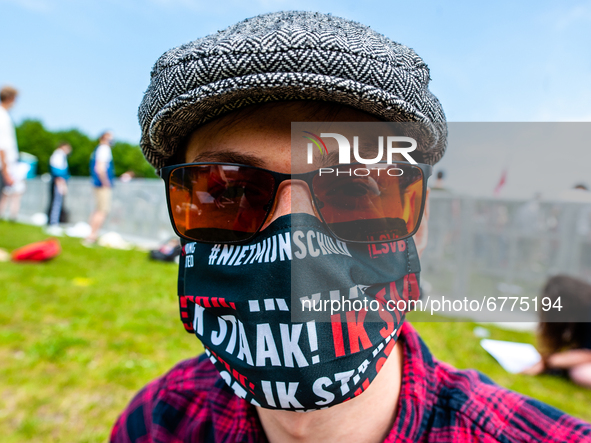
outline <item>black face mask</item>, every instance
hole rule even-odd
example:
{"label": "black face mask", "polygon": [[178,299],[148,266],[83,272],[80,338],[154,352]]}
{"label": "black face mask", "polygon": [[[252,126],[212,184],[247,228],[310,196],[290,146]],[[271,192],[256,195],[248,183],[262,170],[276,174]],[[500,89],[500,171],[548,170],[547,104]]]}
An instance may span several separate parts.
{"label": "black face mask", "polygon": [[194,332],[204,345],[208,356],[226,382],[237,395],[260,407],[288,410],[316,410],[341,403],[362,393],[375,378],[393,348],[404,319],[404,301],[419,299],[418,274],[420,270],[418,255],[412,239],[374,245],[343,243],[333,239],[318,219],[308,214],[294,214],[278,218],[247,245],[220,245],[184,243],[179,270],[179,288],[181,319],[189,332]]}

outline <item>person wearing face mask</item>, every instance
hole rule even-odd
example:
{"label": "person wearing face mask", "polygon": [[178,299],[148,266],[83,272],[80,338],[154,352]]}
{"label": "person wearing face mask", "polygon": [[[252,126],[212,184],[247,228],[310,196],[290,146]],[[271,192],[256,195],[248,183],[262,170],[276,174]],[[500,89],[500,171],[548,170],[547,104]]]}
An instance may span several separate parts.
{"label": "person wearing face mask", "polygon": [[[397,305],[419,298],[419,257],[426,245],[428,212],[427,177],[446,149],[447,128],[442,107],[428,89],[429,69],[414,51],[354,22],[321,13],[283,12],[253,17],[218,33],[168,51],[155,64],[139,113],[144,154],[164,179],[172,224],[183,243],[178,285],[180,316],[185,329],[203,342],[205,354],[179,364],[140,391],[114,425],[111,442],[183,441],[200,442],[354,442],[475,441],[494,442],[583,441],[591,436],[591,426],[543,404],[499,387],[476,371],[459,371],[434,359]],[[382,140],[392,158],[371,166],[341,160],[341,143],[363,125],[376,124],[407,122]],[[391,140],[409,141],[417,142],[412,152],[386,144]],[[351,304],[335,311],[322,309],[337,300]],[[355,158],[366,156],[359,147]]]}

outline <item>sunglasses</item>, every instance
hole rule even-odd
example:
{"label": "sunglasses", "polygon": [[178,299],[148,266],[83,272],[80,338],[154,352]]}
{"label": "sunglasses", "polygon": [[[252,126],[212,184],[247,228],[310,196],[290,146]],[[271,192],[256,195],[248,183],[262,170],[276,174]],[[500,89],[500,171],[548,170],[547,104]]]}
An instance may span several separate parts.
{"label": "sunglasses", "polygon": [[379,243],[405,239],[415,234],[419,227],[424,209],[427,181],[432,172],[431,165],[400,162],[390,164],[380,163],[371,165],[351,164],[333,166],[299,174],[285,174],[240,164],[210,162],[181,164],[164,167],[158,173],[165,182],[168,209],[174,230],[180,237],[192,241],[207,243],[225,243],[232,244],[248,242],[258,234],[271,212],[279,186],[285,180],[302,180],[308,185],[317,214],[335,238],[344,242],[361,243]]}

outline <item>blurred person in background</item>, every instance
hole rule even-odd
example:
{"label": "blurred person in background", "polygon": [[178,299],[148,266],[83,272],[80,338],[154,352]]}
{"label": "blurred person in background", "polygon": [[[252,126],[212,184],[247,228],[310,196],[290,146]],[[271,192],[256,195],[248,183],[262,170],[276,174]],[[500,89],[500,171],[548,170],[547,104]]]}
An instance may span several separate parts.
{"label": "blurred person in background", "polygon": [[59,223],[66,222],[66,213],[64,207],[64,201],[68,190],[68,186],[67,182],[69,178],[68,156],[72,150],[71,146],[66,142],[60,142],[58,146],[52,154],[49,161],[51,178],[50,187],[50,204],[48,210],[48,227],[47,232],[53,235],[58,235],[62,233],[59,227]]}
{"label": "blurred person in background", "polygon": [[112,190],[115,176],[114,171],[114,166],[111,145],[113,141],[113,136],[111,132],[105,131],[99,138],[99,144],[92,154],[90,162],[90,169],[91,177],[94,189],[95,202],[96,206],[94,211],[91,215],[89,223],[91,228],[91,234],[82,242],[86,245],[91,245],[95,243],[98,237],[100,229],[104,223],[111,208]]}
{"label": "blurred person in background", "polygon": [[122,183],[127,183],[131,181],[135,178],[135,172],[130,170],[123,173],[119,178]]}
{"label": "blurred person in background", "polygon": [[[545,372],[567,376],[576,384],[591,389],[591,284],[576,278],[564,275],[558,275],[549,279],[543,289],[541,297],[548,297],[553,307],[558,302],[561,306],[562,314],[560,320],[572,318],[573,322],[557,321],[556,312],[552,310],[540,310],[540,322],[538,328],[539,349],[542,356],[542,361],[523,372],[530,375],[535,375]],[[589,322],[581,322],[582,317],[586,317]]]}
{"label": "blurred person in background", "polygon": [[26,171],[21,171],[19,163],[19,154],[14,125],[8,111],[14,106],[18,94],[17,90],[9,86],[5,86],[0,91],[0,187],[1,191],[0,200],[0,217],[3,217],[7,206],[10,212],[9,218],[16,221],[20,207],[20,201],[25,189],[25,179]]}

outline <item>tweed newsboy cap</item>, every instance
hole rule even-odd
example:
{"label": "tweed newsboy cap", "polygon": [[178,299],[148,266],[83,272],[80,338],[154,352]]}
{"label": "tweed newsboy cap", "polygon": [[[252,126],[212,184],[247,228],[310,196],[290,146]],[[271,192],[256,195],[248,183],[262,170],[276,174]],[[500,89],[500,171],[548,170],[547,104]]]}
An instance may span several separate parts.
{"label": "tweed newsboy cap", "polygon": [[429,72],[427,65],[412,49],[397,43],[361,24],[330,15],[308,12],[278,12],[247,19],[219,32],[169,50],[158,59],[151,72],[151,81],[139,109],[139,120],[142,131],[141,146],[148,161],[156,168],[164,167],[196,127],[221,115],[252,104],[284,100],[317,100],[343,104],[372,114],[386,121],[410,121],[425,124],[430,132],[429,142],[418,145],[424,162],[434,164],[445,152],[447,131],[444,112],[437,98],[428,90]]}

